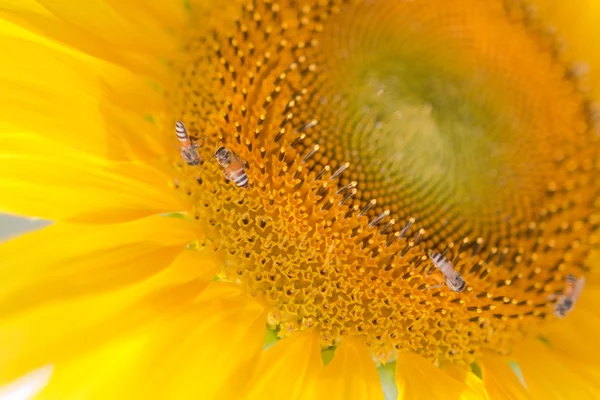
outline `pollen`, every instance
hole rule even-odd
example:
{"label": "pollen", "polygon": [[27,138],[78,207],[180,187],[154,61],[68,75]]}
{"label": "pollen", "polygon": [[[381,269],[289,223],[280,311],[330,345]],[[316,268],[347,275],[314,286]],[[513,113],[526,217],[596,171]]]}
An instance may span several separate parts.
{"label": "pollen", "polygon": [[[225,260],[219,278],[238,283],[269,306],[268,324],[282,338],[310,328],[320,333],[322,348],[337,346],[347,335],[362,335],[374,356],[384,362],[393,359],[396,350],[411,350],[437,362],[451,361],[467,366],[485,350],[508,354],[516,341],[537,331],[554,318],[552,294],[563,291],[567,275],[586,276],[586,259],[600,221],[598,193],[598,146],[593,120],[595,106],[587,100],[585,69],[567,63],[552,29],[534,16],[526,3],[518,1],[363,1],[317,0],[303,2],[258,0],[229,3],[215,15],[193,15],[187,43],[173,69],[180,82],[169,95],[172,122],[183,120],[192,138],[204,138],[197,150],[201,160],[198,166],[187,165],[176,150],[171,156],[178,170],[174,187],[194,205],[188,215],[204,228],[205,236],[197,243],[222,254]],[[247,189],[237,186],[213,155],[222,146],[241,159],[249,181]],[[445,261],[466,282],[462,290],[452,290],[432,258]]]}

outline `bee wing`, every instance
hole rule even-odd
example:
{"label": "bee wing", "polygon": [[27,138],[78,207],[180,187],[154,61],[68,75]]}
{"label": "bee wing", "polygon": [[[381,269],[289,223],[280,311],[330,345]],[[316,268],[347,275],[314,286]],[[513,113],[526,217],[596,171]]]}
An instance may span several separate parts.
{"label": "bee wing", "polygon": [[239,156],[236,154],[232,152],[230,158],[231,156],[231,159],[230,166],[232,170],[236,170],[240,168],[244,170],[249,168],[249,164]]}
{"label": "bee wing", "polygon": [[574,304],[575,303],[581,294],[582,291],[585,284],[585,277],[581,277],[576,281],[572,296],[572,300]]}
{"label": "bee wing", "polygon": [[433,285],[425,289],[428,290],[437,289],[442,287],[446,285],[444,284],[435,284],[437,285]]}
{"label": "bee wing", "polygon": [[239,156],[235,153],[231,152],[231,160],[230,164],[234,164],[237,163],[241,164],[242,168],[244,166],[244,162],[240,156]]}

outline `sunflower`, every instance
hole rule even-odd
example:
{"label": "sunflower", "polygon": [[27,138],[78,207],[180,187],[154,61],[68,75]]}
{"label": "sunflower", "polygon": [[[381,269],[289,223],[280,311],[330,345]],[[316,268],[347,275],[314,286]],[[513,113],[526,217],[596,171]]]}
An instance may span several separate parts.
{"label": "sunflower", "polygon": [[600,216],[597,122],[600,112],[593,101],[596,59],[585,39],[593,34],[597,6],[578,0],[566,10],[560,2],[544,1],[539,8],[520,0],[415,0],[411,1],[295,0],[206,1],[28,0],[0,4],[3,55],[0,119],[0,211],[53,221],[52,225],[0,245],[0,385],[40,368],[52,366],[51,380],[38,395],[41,399],[101,398],[212,399],[384,399],[404,399],[579,399],[600,397],[597,337],[600,333],[598,280],[593,253]]}

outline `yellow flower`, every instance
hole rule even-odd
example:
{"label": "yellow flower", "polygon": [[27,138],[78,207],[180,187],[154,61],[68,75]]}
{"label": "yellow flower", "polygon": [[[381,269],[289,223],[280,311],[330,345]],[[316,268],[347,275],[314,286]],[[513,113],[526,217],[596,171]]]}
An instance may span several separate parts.
{"label": "yellow flower", "polygon": [[[2,47],[0,129],[0,211],[52,220],[53,225],[0,245],[0,384],[6,384],[36,368],[53,365],[52,379],[39,398],[384,399],[381,382],[392,369],[399,398],[580,399],[600,397],[597,337],[600,333],[598,275],[590,254],[599,222],[597,109],[592,100],[596,56],[585,43],[595,21],[577,30],[577,5],[541,2],[539,16],[531,5],[519,0],[309,1],[210,1],[26,0],[0,5]],[[561,304],[570,299],[569,274],[586,284],[579,300],[559,318]],[[235,160],[230,168],[215,154],[219,146]],[[182,142],[186,152],[193,166],[181,157]],[[590,78],[582,61],[592,62]],[[566,50],[562,37],[575,44]],[[517,364],[526,385],[513,370]],[[176,120],[183,140],[177,142]]]}

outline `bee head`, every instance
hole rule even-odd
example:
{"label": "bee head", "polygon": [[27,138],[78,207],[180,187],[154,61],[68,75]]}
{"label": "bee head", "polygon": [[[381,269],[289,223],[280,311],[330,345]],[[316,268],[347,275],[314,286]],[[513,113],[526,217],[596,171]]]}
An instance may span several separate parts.
{"label": "bee head", "polygon": [[226,147],[222,146],[216,150],[214,156],[217,160],[217,161],[220,165],[225,166],[229,164],[231,160],[230,159],[230,152]]}
{"label": "bee head", "polygon": [[216,150],[215,155],[216,157],[223,156],[227,153],[227,150],[223,145]]}
{"label": "bee head", "polygon": [[455,275],[446,279],[446,281],[451,290],[455,292],[460,292],[464,291],[466,287],[466,283],[465,281],[460,274],[456,273]]}

